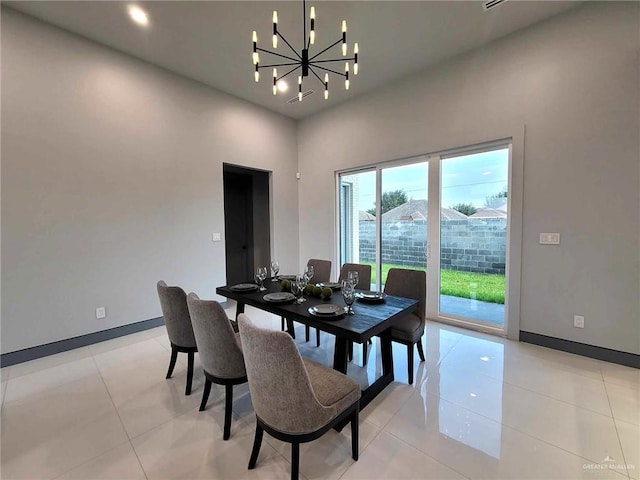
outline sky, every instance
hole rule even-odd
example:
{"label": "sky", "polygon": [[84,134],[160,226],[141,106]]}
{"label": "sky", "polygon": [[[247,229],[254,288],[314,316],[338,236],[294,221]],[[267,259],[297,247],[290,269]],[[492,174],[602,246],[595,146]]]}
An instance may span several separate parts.
{"label": "sky", "polygon": [[[443,159],[441,165],[442,191],[442,207],[449,207],[461,203],[469,203],[478,208],[485,207],[485,198],[502,191],[508,186],[508,149],[501,149],[492,151]],[[404,166],[384,168],[382,172],[382,192],[392,191],[400,189],[406,192],[409,199],[427,199],[428,167],[427,162],[422,162]],[[375,171],[358,173],[359,193],[358,201],[360,210],[368,210],[374,207],[375,199]]]}

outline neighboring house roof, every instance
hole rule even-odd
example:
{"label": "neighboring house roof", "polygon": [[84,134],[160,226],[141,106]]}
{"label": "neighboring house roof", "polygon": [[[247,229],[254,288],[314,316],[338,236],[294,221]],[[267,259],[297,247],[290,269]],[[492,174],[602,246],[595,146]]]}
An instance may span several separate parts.
{"label": "neighboring house roof", "polygon": [[507,218],[507,212],[499,209],[486,208],[484,209],[480,209],[475,213],[468,218]]}
{"label": "neighboring house roof", "polygon": [[[389,211],[382,215],[382,221],[385,222],[411,221],[422,220],[426,220],[428,216],[427,211],[428,204],[426,199],[421,199],[419,200],[411,200]],[[456,220],[465,219],[468,217],[454,209],[444,208],[441,211],[441,219]]]}
{"label": "neighboring house roof", "polygon": [[360,210],[359,213],[359,221],[374,221],[376,217],[367,212],[362,210]]}

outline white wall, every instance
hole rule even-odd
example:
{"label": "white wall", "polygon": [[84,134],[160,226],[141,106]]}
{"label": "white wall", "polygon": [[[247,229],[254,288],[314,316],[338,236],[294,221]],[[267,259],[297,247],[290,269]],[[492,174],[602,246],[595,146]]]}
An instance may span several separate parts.
{"label": "white wall", "polygon": [[[160,278],[207,298],[214,298],[215,287],[225,283],[224,242],[211,243],[211,232],[224,231],[222,178],[222,162],[273,171],[272,252],[286,272],[298,267],[297,172],[296,126],[295,122],[7,9],[2,10],[2,354],[162,315],[154,286]],[[108,316],[105,320],[95,320],[95,307],[106,305]]]}
{"label": "white wall", "polygon": [[[329,204],[335,207],[335,171],[464,145],[469,140],[491,140],[495,132],[511,129],[516,136],[526,126],[524,145],[524,192],[520,326],[522,330],[632,353],[640,353],[640,279],[639,256],[640,183],[639,4],[635,2],[619,3],[588,3],[477,50],[301,122],[299,128],[300,193],[306,200],[300,207],[300,261],[310,257],[335,258],[335,208],[311,208],[307,205]],[[559,247],[539,246],[539,232],[561,232],[563,241]],[[573,328],[573,314],[585,315],[585,330]],[[366,75],[366,63],[363,55],[361,75]],[[357,78],[352,88],[357,94]]]}

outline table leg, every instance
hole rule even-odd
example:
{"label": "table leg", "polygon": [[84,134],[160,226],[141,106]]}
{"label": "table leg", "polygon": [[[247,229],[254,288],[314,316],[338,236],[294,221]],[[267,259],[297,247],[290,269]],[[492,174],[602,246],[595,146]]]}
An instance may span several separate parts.
{"label": "table leg", "polygon": [[245,309],[245,304],[243,303],[238,302],[237,304],[236,311],[236,322],[238,318],[238,316],[243,313],[244,313]]}
{"label": "table leg", "polygon": [[334,359],[333,368],[338,371],[342,373],[346,374],[347,370],[347,362],[348,340],[337,336],[335,338],[334,355]]}

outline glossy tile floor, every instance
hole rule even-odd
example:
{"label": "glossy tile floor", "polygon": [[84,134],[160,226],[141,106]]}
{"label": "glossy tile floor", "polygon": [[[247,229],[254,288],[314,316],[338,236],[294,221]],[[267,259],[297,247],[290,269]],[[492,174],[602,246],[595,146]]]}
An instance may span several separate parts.
{"label": "glossy tile floor", "polygon": [[[301,448],[301,479],[449,479],[460,478],[567,479],[640,478],[640,371],[629,368],[445,326],[429,322],[424,343],[427,361],[421,364],[416,356],[416,380],[413,386],[406,385],[406,348],[394,345],[396,381],[361,413],[359,462],[351,460],[349,428],[340,433],[333,431]],[[182,478],[187,479],[289,479],[289,446],[265,435],[256,470],[246,470],[253,439],[254,417],[247,385],[235,388],[231,440],[222,441],[223,389],[214,385],[206,412],[197,412],[203,386],[202,368],[197,365],[192,396],[184,396],[186,369],[183,354],[172,379],[164,380],[169,358],[169,344],[163,327],[42,359],[2,369],[2,399],[1,478],[128,479]],[[362,368],[361,348],[356,345],[356,357],[348,372],[365,385],[381,368],[375,341],[366,370]],[[325,335],[320,349],[304,341],[303,328],[297,328],[297,342],[303,354],[329,364],[332,357],[332,337]],[[247,313],[259,324],[279,329],[279,318],[248,308]]]}

